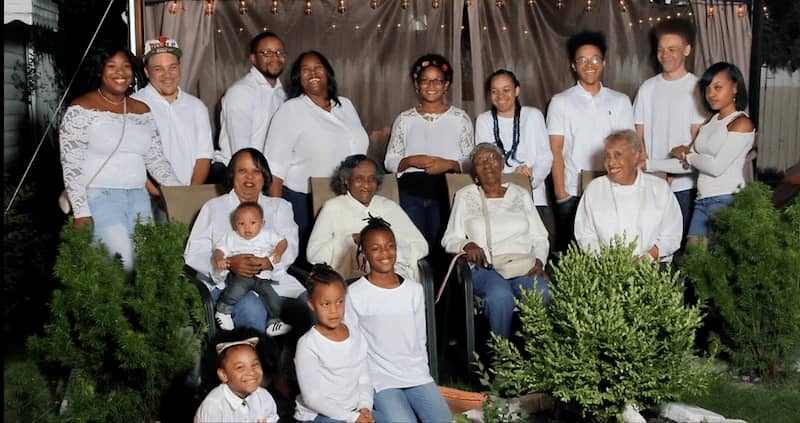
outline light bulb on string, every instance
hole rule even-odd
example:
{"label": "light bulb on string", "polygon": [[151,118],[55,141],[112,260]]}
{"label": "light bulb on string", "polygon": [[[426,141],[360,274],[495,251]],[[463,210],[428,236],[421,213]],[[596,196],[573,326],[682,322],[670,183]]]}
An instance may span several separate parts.
{"label": "light bulb on string", "polygon": [[713,18],[715,14],[715,8],[713,5],[709,5],[707,8],[707,15],[709,18]]}
{"label": "light bulb on string", "polygon": [[211,16],[214,14],[216,6],[216,0],[206,0],[204,4],[204,8],[203,8],[205,17],[206,16]]}
{"label": "light bulb on string", "polygon": [[432,8],[437,9],[440,7],[440,0],[432,0]]}
{"label": "light bulb on string", "polygon": [[586,4],[585,9],[586,12],[591,12],[592,10],[592,0],[586,0]]}
{"label": "light bulb on string", "polygon": [[528,0],[527,2],[530,7],[534,7],[536,5],[536,1],[534,0]]}
{"label": "light bulb on string", "polygon": [[737,16],[740,18],[744,18],[746,14],[745,11],[744,5],[743,4],[739,4],[737,8]]}
{"label": "light bulb on string", "polygon": [[496,0],[495,3],[497,8],[503,8],[505,4],[505,1],[503,0]]}
{"label": "light bulb on string", "polygon": [[379,5],[379,0],[371,0],[370,5],[371,8],[373,9],[377,9]]}
{"label": "light bulb on string", "polygon": [[627,12],[627,6],[624,0],[619,0],[619,4],[622,12],[624,13]]}
{"label": "light bulb on string", "polygon": [[277,15],[279,10],[278,4],[278,0],[272,0],[272,2],[271,13]]}
{"label": "light bulb on string", "polygon": [[311,15],[312,13],[312,5],[310,0],[308,0],[305,2],[304,13],[306,15]]}
{"label": "light bulb on string", "polygon": [[337,9],[338,13],[343,14],[347,11],[346,10],[345,0],[338,0],[338,4]]}
{"label": "light bulb on string", "polygon": [[401,0],[401,8],[404,9],[408,9],[409,5],[409,0]]}
{"label": "light bulb on string", "polygon": [[168,13],[171,15],[175,15],[178,13],[184,12],[185,10],[184,4],[183,4],[182,0],[173,0],[168,7]]}
{"label": "light bulb on string", "polygon": [[564,7],[564,3],[563,0],[557,0],[556,3],[556,8],[560,9]]}
{"label": "light bulb on string", "polygon": [[246,14],[248,10],[246,2],[246,0],[240,0],[239,3],[239,10],[240,14],[244,15]]}

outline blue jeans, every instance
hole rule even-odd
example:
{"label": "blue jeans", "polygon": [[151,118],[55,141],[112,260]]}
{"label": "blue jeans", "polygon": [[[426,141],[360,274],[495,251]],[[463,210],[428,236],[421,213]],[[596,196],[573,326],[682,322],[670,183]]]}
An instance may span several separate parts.
{"label": "blue jeans", "polygon": [[125,269],[130,271],[133,267],[133,244],[132,239],[137,219],[146,224],[152,219],[151,198],[143,186],[142,188],[130,189],[87,188],[87,196],[89,208],[92,215],[94,231],[93,233],[94,239],[104,244],[111,254],[120,254]]}
{"label": "blue jeans", "polygon": [[[300,423],[350,423],[342,420],[338,420],[319,414],[313,420],[309,421],[299,422]],[[383,419],[381,415],[377,411],[372,410],[372,414],[373,418],[376,423],[392,423],[387,420]]]}
{"label": "blue jeans", "polygon": [[[250,327],[262,333],[266,331],[266,324],[269,317],[265,303],[251,290],[243,296],[233,307],[231,315],[236,327]],[[293,326],[293,333],[304,334],[313,324],[314,318],[313,313],[307,305],[308,293],[304,292],[296,298],[278,297],[283,301],[281,306],[282,312],[279,318]],[[210,292],[213,299],[217,301],[223,291],[217,287],[213,287]]]}
{"label": "blue jeans", "polygon": [[307,245],[313,226],[311,195],[294,191],[284,186],[282,194],[283,198],[291,204],[293,211],[294,220],[298,227],[299,246],[298,255],[296,263],[303,267],[306,262],[306,251]]}
{"label": "blue jeans", "polygon": [[725,195],[714,196],[696,200],[689,229],[688,236],[699,237],[707,237],[710,232],[710,224],[713,214],[720,209],[730,206],[733,200],[733,194],[723,194]]}
{"label": "blue jeans", "polygon": [[[494,270],[476,267],[472,269],[473,289],[474,294],[483,298],[484,312],[489,322],[491,331],[505,338],[509,338],[511,334],[511,326],[515,299],[522,298],[522,289],[528,290],[533,289],[534,276],[523,276],[507,280]],[[551,296],[547,282],[542,275],[537,276],[536,291],[542,295],[546,304],[550,302]]]}
{"label": "blue jeans", "polygon": [[684,239],[688,232],[690,225],[696,193],[696,189],[688,189],[683,191],[673,192],[679,204],[681,210],[683,221],[683,235]]}
{"label": "blue jeans", "polygon": [[570,243],[575,240],[574,233],[574,222],[580,199],[580,197],[571,196],[556,203],[556,241],[555,250],[558,252],[566,252]]}
{"label": "blue jeans", "polygon": [[446,219],[442,220],[442,212],[441,205],[438,200],[434,199],[417,196],[406,192],[399,192],[400,205],[423,235],[428,243],[432,245],[439,245],[443,232],[443,223],[446,224]]}
{"label": "blue jeans", "polygon": [[392,422],[403,423],[407,422],[414,423],[418,421],[436,423],[448,423],[452,421],[452,416],[448,406],[435,383],[431,382],[427,384],[405,388],[392,388],[383,390],[374,394],[374,408],[386,422]]}

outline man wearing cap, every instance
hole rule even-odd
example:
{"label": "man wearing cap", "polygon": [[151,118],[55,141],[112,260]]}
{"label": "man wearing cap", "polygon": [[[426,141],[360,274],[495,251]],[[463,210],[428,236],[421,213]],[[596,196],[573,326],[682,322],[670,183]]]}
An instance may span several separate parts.
{"label": "man wearing cap", "polygon": [[[190,185],[203,184],[209,174],[213,152],[213,142],[208,109],[201,100],[185,92],[179,87],[180,73],[180,58],[182,53],[176,41],[162,36],[157,40],[150,40],[145,43],[144,52],[145,75],[150,79],[148,85],[131,96],[147,104],[150,108],[162,140],[164,152],[182,185]],[[154,187],[148,180],[148,191],[153,192]]]}
{"label": "man wearing cap", "polygon": [[221,172],[234,153],[242,148],[253,147],[263,152],[268,127],[273,114],[287,98],[278,76],[282,73],[286,58],[286,51],[283,43],[277,35],[267,30],[254,37],[250,42],[250,52],[249,56],[252,66],[247,74],[229,87],[221,101],[219,148],[214,157],[215,174]]}

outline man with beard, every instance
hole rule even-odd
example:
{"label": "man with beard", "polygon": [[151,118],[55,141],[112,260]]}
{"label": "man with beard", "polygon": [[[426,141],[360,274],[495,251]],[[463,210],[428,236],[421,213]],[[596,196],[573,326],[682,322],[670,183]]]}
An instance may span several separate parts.
{"label": "man with beard", "polygon": [[266,31],[257,35],[251,40],[249,58],[253,65],[248,73],[229,87],[221,101],[222,108],[220,116],[221,128],[219,140],[219,150],[215,153],[213,174],[223,175],[225,165],[233,154],[242,148],[253,147],[263,152],[268,127],[273,114],[286,99],[286,94],[278,77],[282,73],[286,58],[286,52],[282,40],[274,33]]}
{"label": "man with beard", "polygon": [[[157,40],[146,41],[144,55],[145,73],[149,80],[148,86],[130,96],[147,104],[150,108],[162,140],[164,154],[182,185],[195,185],[204,183],[209,173],[213,154],[213,142],[208,110],[202,101],[182,90],[179,86],[181,76],[180,63],[181,51],[176,41],[162,36]],[[153,184],[149,180],[147,186],[149,193],[157,193]]]}

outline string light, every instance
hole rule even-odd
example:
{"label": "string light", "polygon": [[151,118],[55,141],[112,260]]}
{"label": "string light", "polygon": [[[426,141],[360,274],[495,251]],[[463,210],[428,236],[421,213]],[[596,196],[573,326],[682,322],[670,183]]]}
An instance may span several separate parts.
{"label": "string light", "polygon": [[404,9],[408,9],[409,5],[409,0],[401,0],[401,8]]}
{"label": "string light", "polygon": [[167,10],[170,15],[175,15],[184,11],[185,9],[182,0],[172,0],[169,5],[167,9]]}
{"label": "string light", "polygon": [[246,4],[246,0],[240,0],[239,3],[239,10],[240,14],[244,15],[247,13],[248,9]]}
{"label": "string light", "polygon": [[272,0],[272,2],[271,13],[277,15],[279,10],[278,5],[278,0]]}
{"label": "string light", "polygon": [[214,14],[216,6],[216,0],[207,0],[205,1],[203,10],[205,16],[211,16]]}
{"label": "string light", "polygon": [[312,1],[308,0],[305,2],[304,13],[306,15],[311,15],[312,13],[312,7],[311,2]]}
{"label": "string light", "polygon": [[737,8],[737,16],[740,18],[744,18],[746,14],[745,11],[744,5],[740,4],[739,4]]}
{"label": "string light", "polygon": [[437,9],[440,7],[440,0],[432,0],[432,8]]}
{"label": "string light", "polygon": [[586,0],[586,4],[585,9],[586,12],[591,12],[592,10],[592,0]]}
{"label": "string light", "polygon": [[564,3],[563,0],[557,0],[556,4],[556,8],[560,9],[564,7]]}
{"label": "string light", "polygon": [[346,10],[345,0],[338,0],[338,4],[337,9],[338,13],[343,14],[347,11]]}
{"label": "string light", "polygon": [[379,5],[379,0],[371,0],[370,5],[371,8],[373,9],[377,9]]}
{"label": "string light", "polygon": [[505,1],[503,0],[496,0],[495,3],[497,8],[503,8],[505,4]]}
{"label": "string light", "polygon": [[467,7],[471,7],[473,2],[471,1],[473,0],[466,0],[466,3]]}
{"label": "string light", "polygon": [[627,12],[627,6],[624,0],[619,0],[619,4],[622,12],[624,13]]}
{"label": "string light", "polygon": [[766,4],[764,4],[762,9],[764,14],[764,17],[768,19],[769,19],[769,13],[768,8]]}
{"label": "string light", "polygon": [[535,0],[528,0],[527,2],[530,7],[534,7],[536,4]]}

